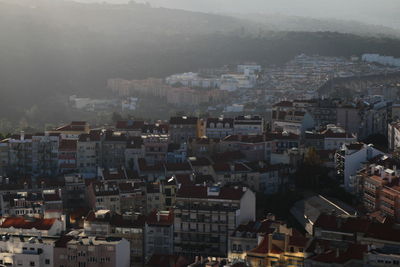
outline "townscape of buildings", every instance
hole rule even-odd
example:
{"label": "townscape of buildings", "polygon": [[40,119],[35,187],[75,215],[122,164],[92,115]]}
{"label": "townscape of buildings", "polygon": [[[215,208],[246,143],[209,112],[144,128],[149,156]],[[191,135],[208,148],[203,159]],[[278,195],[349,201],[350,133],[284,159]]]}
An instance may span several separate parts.
{"label": "townscape of buildings", "polygon": [[[213,104],[228,99],[227,105],[243,105],[245,99],[259,104],[265,101],[271,104],[258,114],[255,108],[247,114],[234,108],[215,116],[174,116],[166,120],[121,120],[110,126],[92,126],[83,121],[75,121],[41,133],[18,133],[0,141],[0,266],[46,266],[69,267],[112,266],[200,266],[396,266],[400,264],[400,158],[397,151],[400,146],[400,120],[399,90],[400,78],[395,75],[378,76],[396,69],[361,62],[354,58],[350,60],[301,55],[283,67],[264,71],[256,64],[239,65],[233,74],[227,70],[203,70],[199,73],[174,74],[165,80],[151,79],[139,81],[109,80],[109,87],[117,94],[129,98],[128,109],[137,105],[134,94],[158,97],[174,105],[197,105],[204,102]],[[278,218],[265,209],[264,196],[284,197],[287,193],[303,190],[297,186],[297,171],[313,152],[318,159],[318,163],[328,170],[329,178],[351,196],[352,203],[308,191],[287,211],[287,218]],[[325,96],[327,87],[352,90],[350,96]],[[386,148],[363,141],[378,136],[388,141]],[[75,99],[77,106],[84,107],[86,99]],[[363,82],[359,84],[360,75],[365,75]],[[236,97],[236,103],[228,102]]]}

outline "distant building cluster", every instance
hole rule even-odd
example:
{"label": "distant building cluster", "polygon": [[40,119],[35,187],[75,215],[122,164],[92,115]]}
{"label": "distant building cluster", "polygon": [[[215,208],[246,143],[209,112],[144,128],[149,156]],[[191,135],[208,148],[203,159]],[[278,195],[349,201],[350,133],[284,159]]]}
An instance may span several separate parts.
{"label": "distant building cluster", "polygon": [[396,58],[392,56],[385,56],[377,54],[363,54],[362,56],[362,60],[368,62],[374,63],[378,63],[383,65],[387,65],[391,66],[400,67],[400,58]]}
{"label": "distant building cluster", "polygon": [[[253,63],[172,75],[164,79],[129,80],[109,79],[107,85],[118,98],[103,101],[73,96],[69,101],[78,109],[97,110],[109,105],[128,112],[142,109],[141,99],[158,98],[172,106],[192,109],[188,116],[169,116],[165,119],[148,120],[122,119],[111,125],[91,125],[85,121],[76,121],[39,133],[22,132],[10,135],[0,142],[0,266],[45,266],[68,267],[113,266],[211,267],[272,266],[396,266],[400,264],[400,168],[400,132],[399,77],[394,68],[365,63],[354,57],[350,59],[300,55],[285,65],[262,70],[261,66]],[[274,212],[288,215],[280,219],[264,207],[280,206],[290,201],[290,208]],[[194,108],[204,104],[208,113],[201,116],[195,116]],[[328,193],[333,185],[344,199],[333,198]],[[326,170],[325,177],[311,177],[315,170]],[[301,177],[310,185],[305,189],[299,181]]]}

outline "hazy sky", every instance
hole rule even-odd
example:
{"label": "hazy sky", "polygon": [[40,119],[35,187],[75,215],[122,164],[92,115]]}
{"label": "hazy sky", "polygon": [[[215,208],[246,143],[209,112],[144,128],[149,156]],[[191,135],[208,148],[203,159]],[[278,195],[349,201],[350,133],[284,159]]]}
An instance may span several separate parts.
{"label": "hazy sky", "polygon": [[[136,0],[136,2],[148,2],[154,6],[158,6],[207,12],[220,13],[278,13],[286,15],[292,15],[322,18],[331,18],[361,21],[365,23],[389,26],[391,27],[400,28],[400,0]],[[95,1],[121,3],[127,2],[127,0],[78,0],[76,1],[97,2]]]}

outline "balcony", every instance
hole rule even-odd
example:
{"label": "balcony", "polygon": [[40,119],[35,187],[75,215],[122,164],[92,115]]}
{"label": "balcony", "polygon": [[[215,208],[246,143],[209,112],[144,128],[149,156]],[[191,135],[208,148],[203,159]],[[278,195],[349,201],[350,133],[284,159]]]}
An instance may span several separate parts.
{"label": "balcony", "polygon": [[388,207],[384,205],[380,205],[380,209],[385,213],[391,216],[394,216],[395,215],[395,211],[394,208]]}
{"label": "balcony", "polygon": [[395,205],[395,201],[392,199],[391,199],[384,195],[382,195],[381,198],[382,201],[385,202],[394,207]]}
{"label": "balcony", "polygon": [[364,198],[369,199],[367,200],[371,201],[375,203],[376,201],[376,200],[375,196],[372,195],[368,193],[364,192]]}

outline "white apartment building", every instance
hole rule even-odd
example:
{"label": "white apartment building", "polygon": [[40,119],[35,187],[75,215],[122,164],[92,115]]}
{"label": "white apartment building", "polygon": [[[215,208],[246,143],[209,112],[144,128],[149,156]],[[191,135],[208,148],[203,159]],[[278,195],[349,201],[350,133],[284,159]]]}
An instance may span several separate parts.
{"label": "white apartment building", "polygon": [[44,238],[40,236],[6,235],[2,235],[0,241],[0,266],[13,266],[42,267],[46,267],[55,266],[53,261],[54,245],[57,239],[55,238]]}
{"label": "white apartment building", "polygon": [[372,158],[376,156],[385,153],[375,148],[371,145],[369,145],[362,143],[353,143],[351,144],[344,144],[341,149],[336,152],[335,157],[335,161],[336,169],[338,174],[343,176],[344,180],[344,185],[347,192],[354,193],[356,190],[357,182],[351,179],[357,172],[362,166],[363,163]]}
{"label": "white apartment building", "polygon": [[225,187],[213,186],[209,187],[201,185],[199,186],[182,186],[178,191],[176,197],[176,203],[174,227],[174,253],[190,256],[219,256],[226,257],[228,250],[228,237],[238,225],[255,219],[255,208],[256,202],[255,195],[251,190],[244,187]]}

